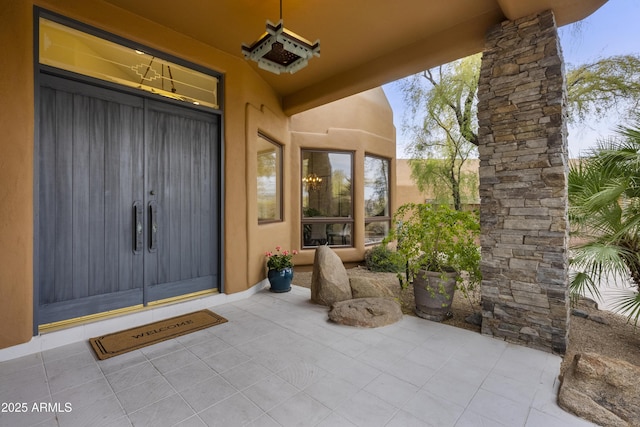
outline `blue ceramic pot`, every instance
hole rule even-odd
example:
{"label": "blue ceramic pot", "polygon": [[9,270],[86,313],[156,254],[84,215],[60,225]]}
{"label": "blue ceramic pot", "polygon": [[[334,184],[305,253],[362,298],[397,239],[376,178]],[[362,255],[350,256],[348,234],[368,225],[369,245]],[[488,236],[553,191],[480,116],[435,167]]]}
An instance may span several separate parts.
{"label": "blue ceramic pot", "polygon": [[287,292],[291,290],[291,284],[293,277],[293,268],[285,268],[280,270],[270,269],[269,268],[267,276],[271,286],[270,291],[278,293]]}

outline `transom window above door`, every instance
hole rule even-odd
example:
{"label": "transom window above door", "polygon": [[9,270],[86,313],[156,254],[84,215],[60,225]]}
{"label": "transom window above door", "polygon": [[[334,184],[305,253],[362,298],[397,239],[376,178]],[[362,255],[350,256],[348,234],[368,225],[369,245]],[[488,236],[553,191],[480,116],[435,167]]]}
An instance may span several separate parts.
{"label": "transom window above door", "polygon": [[39,62],[42,64],[151,93],[168,98],[219,110],[218,92],[219,78],[165,59],[142,48],[129,47],[70,27],[48,19],[39,17]]}

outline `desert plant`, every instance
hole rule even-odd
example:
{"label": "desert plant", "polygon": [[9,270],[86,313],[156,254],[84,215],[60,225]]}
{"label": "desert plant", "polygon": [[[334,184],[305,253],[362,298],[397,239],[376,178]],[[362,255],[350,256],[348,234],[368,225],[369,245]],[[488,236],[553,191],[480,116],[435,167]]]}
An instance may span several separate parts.
{"label": "desert plant", "polygon": [[635,289],[623,290],[615,303],[614,310],[626,315],[637,323],[640,316],[640,128],[640,122],[634,127],[618,127],[618,137],[601,142],[584,158],[570,167],[568,185],[569,205],[569,216],[573,235],[580,243],[571,248],[573,255],[570,261],[573,272],[570,287],[572,299],[589,292],[599,298],[598,286],[604,279],[617,281],[630,278]]}

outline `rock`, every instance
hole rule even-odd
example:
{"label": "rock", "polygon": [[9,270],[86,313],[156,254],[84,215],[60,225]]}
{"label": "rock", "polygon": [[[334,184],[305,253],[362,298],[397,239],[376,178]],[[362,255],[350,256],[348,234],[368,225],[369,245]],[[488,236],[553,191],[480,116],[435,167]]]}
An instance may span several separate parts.
{"label": "rock", "polygon": [[599,425],[628,427],[640,425],[640,384],[637,380],[640,376],[640,368],[627,362],[591,353],[576,354],[571,365],[564,374],[558,396],[558,403],[562,408]]}
{"label": "rock", "polygon": [[337,302],[352,299],[352,294],[348,276],[345,268],[342,262],[336,253],[329,246],[318,246],[316,250],[312,275],[311,286],[311,301],[318,304],[329,306]]}
{"label": "rock", "polygon": [[598,309],[598,303],[594,300],[593,299],[581,296],[579,299],[579,303],[584,305],[589,308],[596,309]]}
{"label": "rock", "polygon": [[469,323],[470,324],[478,326],[482,326],[482,314],[479,312],[475,312],[465,318],[465,322]]}
{"label": "rock", "polygon": [[504,64],[497,64],[493,69],[492,73],[493,77],[498,77],[512,75],[517,75],[520,71],[520,65],[516,63],[506,63]]}
{"label": "rock", "polygon": [[535,338],[539,337],[539,333],[534,328],[528,327],[522,327],[519,332],[520,334],[529,336]]}
{"label": "rock", "polygon": [[608,320],[603,317],[599,315],[589,315],[588,318],[590,320],[600,324],[607,325],[609,324]]}
{"label": "rock", "polygon": [[391,290],[387,287],[374,280],[364,277],[351,277],[349,280],[353,299],[354,298],[380,297],[393,298],[394,296]]}
{"label": "rock", "polygon": [[399,304],[395,301],[387,298],[358,298],[334,303],[329,312],[329,319],[334,322],[343,325],[373,328],[393,324],[402,318],[403,314]]}
{"label": "rock", "polygon": [[571,312],[572,315],[577,316],[575,317],[585,318],[589,317],[589,313],[583,310],[577,309],[572,309]]}

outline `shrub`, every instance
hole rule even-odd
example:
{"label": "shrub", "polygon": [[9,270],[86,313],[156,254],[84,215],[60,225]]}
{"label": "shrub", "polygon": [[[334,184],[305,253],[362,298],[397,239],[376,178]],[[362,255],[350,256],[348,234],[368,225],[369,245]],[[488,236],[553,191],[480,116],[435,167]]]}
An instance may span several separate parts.
{"label": "shrub", "polygon": [[[480,249],[476,241],[479,235],[480,229],[479,219],[475,212],[457,211],[446,205],[436,205],[408,203],[399,207],[393,218],[393,222],[399,226],[391,229],[384,242],[397,241],[397,253],[409,261],[409,276],[414,277],[422,270],[441,273],[457,272],[458,289],[466,295],[481,281],[480,260]],[[400,282],[404,280],[399,275]]]}
{"label": "shrub", "polygon": [[394,250],[392,250],[385,245],[379,245],[370,249],[365,252],[365,260],[366,266],[370,271],[379,272],[388,272],[399,273],[405,271],[406,262],[404,258]]}

